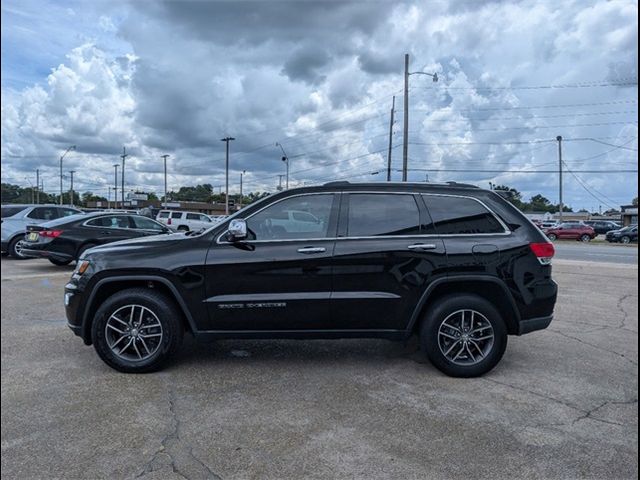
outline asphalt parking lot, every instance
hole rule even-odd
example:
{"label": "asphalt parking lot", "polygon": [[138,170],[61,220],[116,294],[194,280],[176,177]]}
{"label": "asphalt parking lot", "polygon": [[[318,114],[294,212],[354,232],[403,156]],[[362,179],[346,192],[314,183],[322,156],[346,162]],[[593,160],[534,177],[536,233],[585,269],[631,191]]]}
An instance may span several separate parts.
{"label": "asphalt parking lot", "polygon": [[412,341],[406,345],[374,340],[305,341],[224,341],[199,346],[187,339],[179,357],[159,374],[125,375],[113,371],[65,327],[61,290],[72,268],[58,268],[38,259],[22,262],[1,259],[2,476],[9,479],[142,478],[146,479],[251,478],[638,478],[638,265],[557,260],[553,269],[561,291],[555,319],[548,330],[521,337],[512,337],[502,363],[483,379],[449,379],[431,366]]}

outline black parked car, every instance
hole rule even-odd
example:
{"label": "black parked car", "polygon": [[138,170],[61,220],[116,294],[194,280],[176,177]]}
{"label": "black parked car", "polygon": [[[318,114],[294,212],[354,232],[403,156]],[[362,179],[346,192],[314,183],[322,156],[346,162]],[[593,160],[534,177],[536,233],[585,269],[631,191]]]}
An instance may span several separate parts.
{"label": "black parked car", "polygon": [[516,209],[494,192],[457,184],[442,185],[401,183],[355,184],[336,182],[327,185],[289,190],[264,198],[207,230],[191,236],[175,235],[121,242],[92,249],[79,262],[65,290],[65,307],[70,328],[95,350],[108,365],[123,372],[146,372],[156,369],[178,349],[185,331],[202,340],[225,338],[329,338],[364,337],[403,340],[416,333],[433,364],[448,375],[467,377],[484,374],[497,364],[505,351],[508,334],[520,335],[547,327],[551,321],[557,293],[550,266],[555,247]]}
{"label": "black parked car", "polygon": [[607,232],[621,228],[621,225],[617,223],[612,221],[593,220],[591,221],[584,221],[583,223],[587,225],[592,227],[597,235],[605,235]]}
{"label": "black parked car", "polygon": [[28,225],[22,252],[26,257],[41,257],[48,258],[54,265],[66,265],[79,258],[87,249],[100,245],[117,241],[153,235],[171,233],[168,228],[156,221],[139,215],[120,213],[108,213],[101,212],[91,214],[75,215],[47,222],[40,225]]}
{"label": "black parked car", "polygon": [[631,225],[617,230],[614,230],[606,233],[606,241],[614,243],[623,243],[627,244],[638,241],[638,225]]}

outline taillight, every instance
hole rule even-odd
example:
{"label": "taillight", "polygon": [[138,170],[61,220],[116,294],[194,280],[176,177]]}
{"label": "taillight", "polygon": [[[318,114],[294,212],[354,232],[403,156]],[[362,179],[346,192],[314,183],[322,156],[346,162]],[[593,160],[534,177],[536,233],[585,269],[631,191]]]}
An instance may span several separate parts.
{"label": "taillight", "polygon": [[530,243],[530,247],[532,251],[542,265],[547,265],[551,264],[552,259],[555,254],[555,248],[552,242],[544,242],[542,243]]}
{"label": "taillight", "polygon": [[43,230],[39,232],[40,237],[52,238],[56,238],[62,234],[64,232],[61,230]]}

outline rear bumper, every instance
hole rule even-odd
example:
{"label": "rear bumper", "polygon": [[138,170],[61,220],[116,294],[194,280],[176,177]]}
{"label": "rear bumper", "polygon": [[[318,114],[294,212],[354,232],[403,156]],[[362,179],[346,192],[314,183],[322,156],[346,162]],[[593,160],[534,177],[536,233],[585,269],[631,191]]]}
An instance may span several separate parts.
{"label": "rear bumper", "polygon": [[35,248],[27,246],[22,249],[21,253],[25,256],[35,258],[53,258],[59,260],[73,260],[72,256],[68,254],[59,252],[55,252],[39,248]]}
{"label": "rear bumper", "polygon": [[553,319],[553,315],[549,315],[549,316],[533,318],[520,321],[519,326],[518,335],[523,335],[535,331],[544,329],[548,327]]}

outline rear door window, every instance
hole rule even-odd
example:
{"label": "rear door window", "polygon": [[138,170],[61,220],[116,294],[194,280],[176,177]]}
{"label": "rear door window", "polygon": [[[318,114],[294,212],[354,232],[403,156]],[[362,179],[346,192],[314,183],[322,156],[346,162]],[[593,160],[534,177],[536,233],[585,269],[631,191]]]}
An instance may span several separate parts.
{"label": "rear door window", "polygon": [[182,217],[182,212],[172,212],[171,214],[171,218],[174,219],[181,219]]}
{"label": "rear door window", "polygon": [[46,221],[53,220],[58,218],[58,213],[56,207],[36,207],[26,216],[30,218],[34,219]]}
{"label": "rear door window", "polygon": [[421,233],[420,220],[420,211],[413,195],[409,194],[359,194],[349,194],[349,204],[347,228],[347,236],[353,237],[416,235]]}
{"label": "rear door window", "polygon": [[199,221],[200,219],[200,215],[198,214],[191,213],[187,213],[186,215],[186,219],[189,220],[194,220]]}
{"label": "rear door window", "polygon": [[131,219],[132,219],[136,229],[140,229],[156,231],[161,232],[165,231],[165,227],[155,221],[145,217],[139,216],[132,216]]}
{"label": "rear door window", "polygon": [[472,198],[437,195],[423,195],[434,224],[437,233],[443,235],[476,234],[492,234],[505,232],[504,227],[490,211],[479,202]]}
{"label": "rear door window", "polygon": [[7,207],[3,206],[1,209],[1,218],[4,218],[11,217],[19,213],[27,208],[28,207]]}

